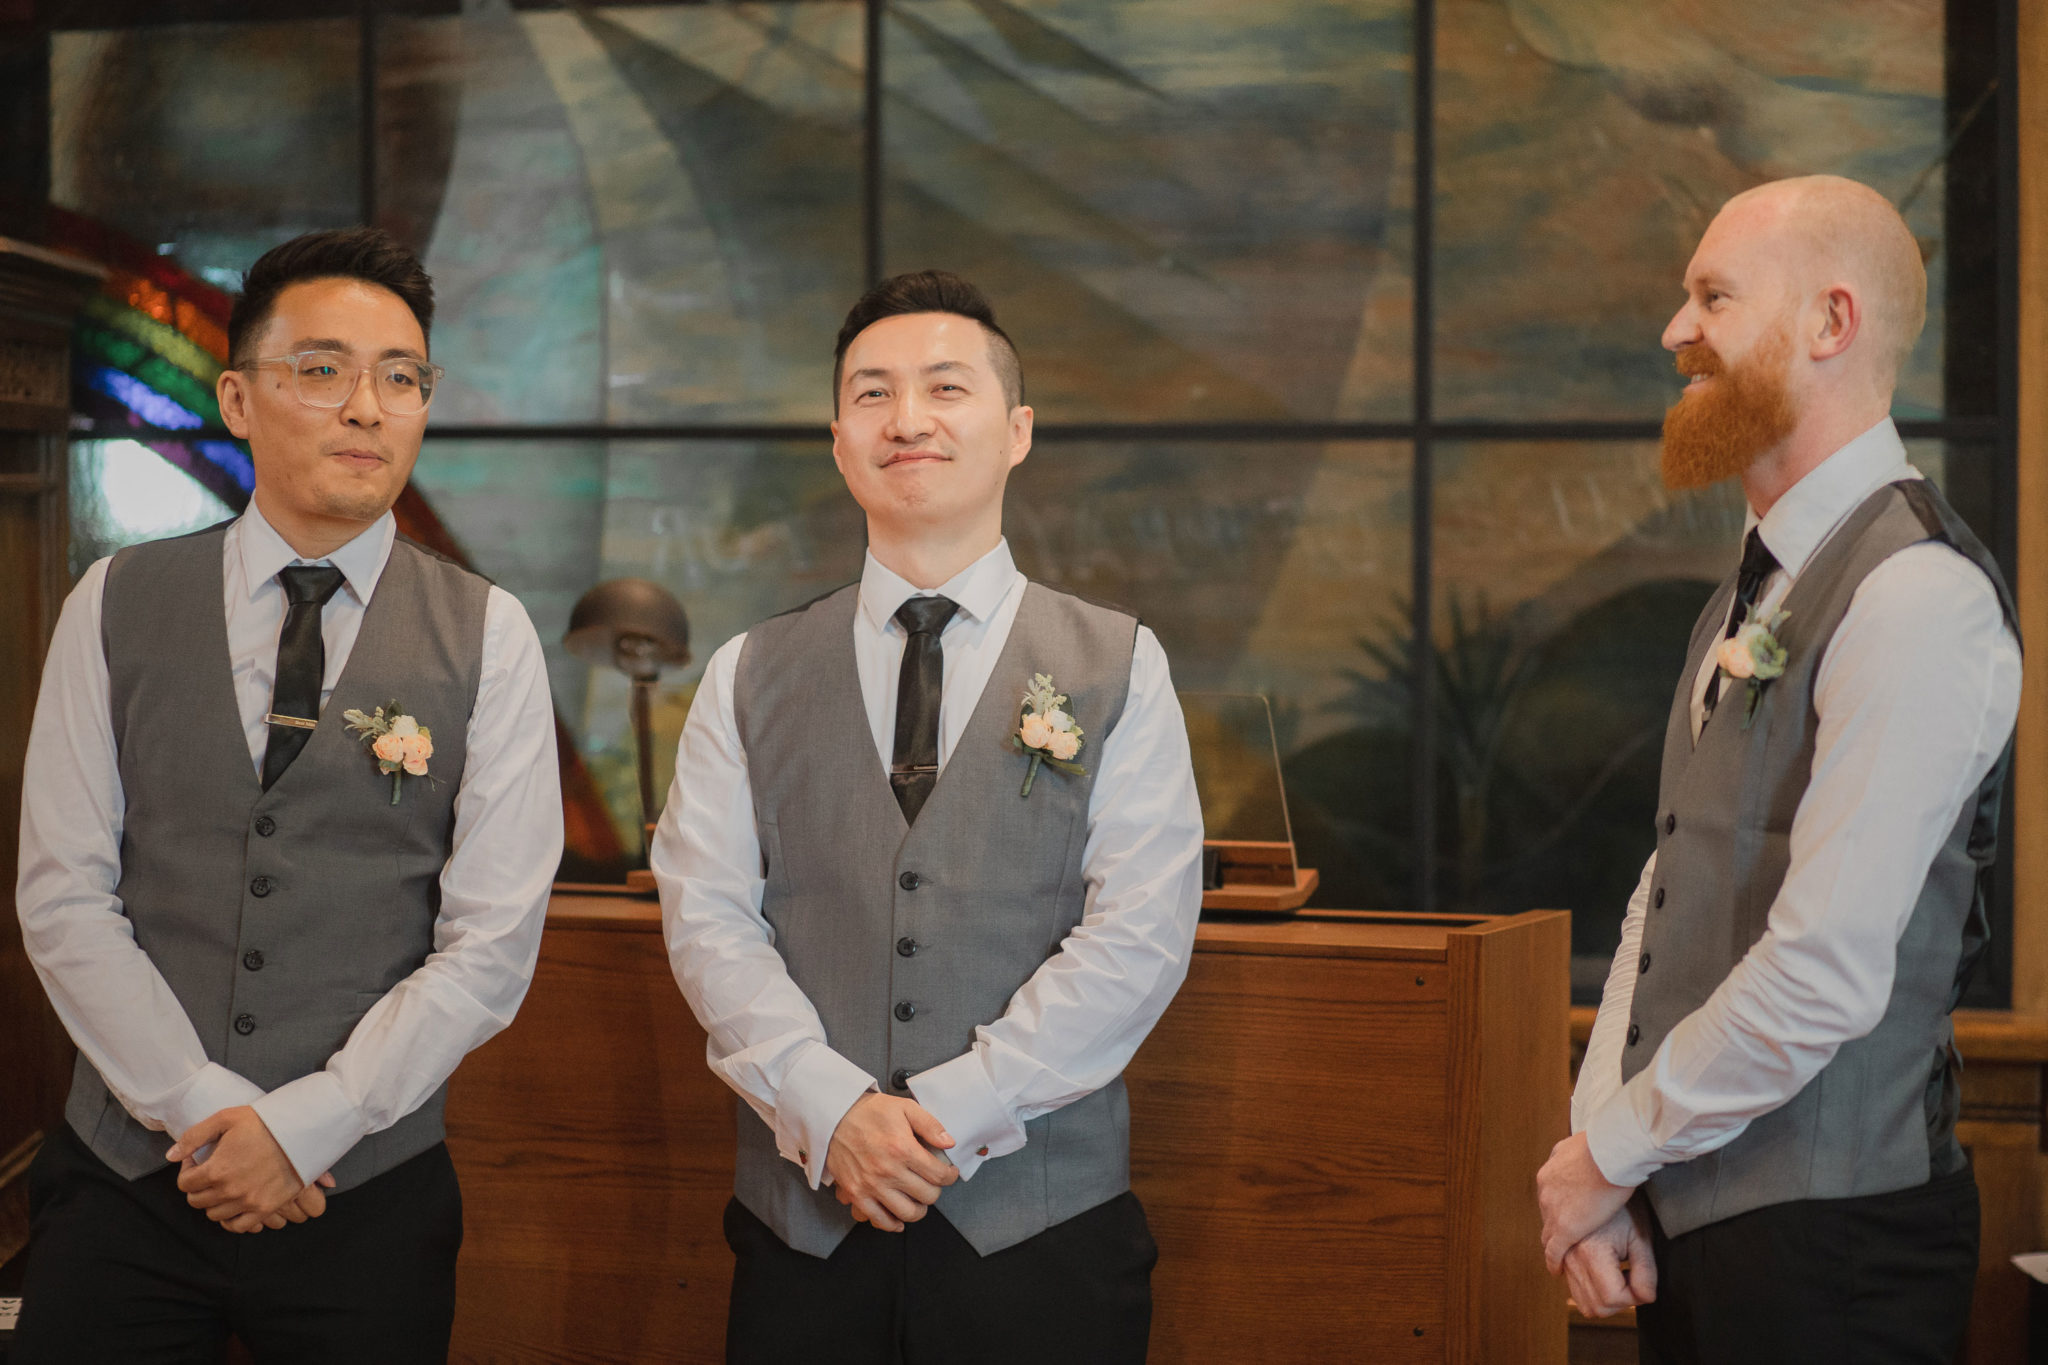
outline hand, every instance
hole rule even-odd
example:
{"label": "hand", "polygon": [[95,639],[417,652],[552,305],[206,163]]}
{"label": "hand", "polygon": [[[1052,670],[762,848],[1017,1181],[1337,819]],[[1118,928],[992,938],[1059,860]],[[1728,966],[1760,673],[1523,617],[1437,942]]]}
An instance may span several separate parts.
{"label": "hand", "polygon": [[1656,1296],[1657,1270],[1642,1199],[1633,1199],[1600,1228],[1569,1250],[1564,1259],[1564,1274],[1572,1299],[1583,1315],[1601,1319],[1630,1306],[1653,1302]]}
{"label": "hand", "polygon": [[825,1166],[834,1179],[838,1198],[852,1210],[854,1217],[885,1231],[900,1232],[907,1223],[919,1220],[945,1187],[958,1180],[958,1169],[937,1152],[955,1144],[937,1119],[913,1101],[870,1092],[857,1101],[834,1130]]}
{"label": "hand", "polygon": [[326,1190],[333,1187],[335,1180],[331,1173],[325,1173],[279,1210],[264,1220],[263,1227],[277,1229],[291,1223],[301,1223],[324,1214],[326,1206]]}
{"label": "hand", "polygon": [[1554,1276],[1561,1272],[1566,1252],[1597,1230],[1603,1228],[1629,1199],[1633,1189],[1608,1182],[1591,1156],[1586,1136],[1580,1132],[1558,1143],[1537,1176],[1538,1203],[1543,1216],[1542,1241],[1547,1267]]}
{"label": "hand", "polygon": [[[223,1109],[185,1130],[166,1157],[182,1164],[177,1183],[191,1206],[204,1210],[209,1219],[234,1232],[255,1232],[312,1186],[304,1185],[263,1121],[250,1106]],[[189,1159],[211,1143],[212,1151],[202,1162]],[[324,1210],[324,1193],[318,1197]]]}

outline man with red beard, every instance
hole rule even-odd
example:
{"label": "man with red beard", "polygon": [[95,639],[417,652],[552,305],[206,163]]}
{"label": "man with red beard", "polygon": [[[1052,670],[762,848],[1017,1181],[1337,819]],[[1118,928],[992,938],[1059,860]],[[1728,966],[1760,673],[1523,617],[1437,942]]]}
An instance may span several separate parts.
{"label": "man with red beard", "polygon": [[1749,507],[1741,563],[1701,614],[1673,702],[1655,821],[1657,846],[1630,904],[1572,1106],[1573,1130],[1537,1175],[1546,1258],[1584,1311],[1600,1317],[1636,1303],[1645,1362],[1947,1362],[1962,1336],[1977,1262],[1978,1206],[1974,1175],[1954,1136],[1958,1089],[1950,1014],[1985,940],[1984,875],[1995,859],[1999,801],[2021,682],[2012,600],[1993,560],[1939,493],[1912,468],[1888,414],[1896,375],[1924,324],[1925,277],[1915,241],[1891,205],[1867,187],[1831,176],[1767,183],[1730,201],[1710,226],[1685,274],[1686,299],[1662,338],[1690,382],[1665,422],[1664,479],[1679,489],[1739,476]]}

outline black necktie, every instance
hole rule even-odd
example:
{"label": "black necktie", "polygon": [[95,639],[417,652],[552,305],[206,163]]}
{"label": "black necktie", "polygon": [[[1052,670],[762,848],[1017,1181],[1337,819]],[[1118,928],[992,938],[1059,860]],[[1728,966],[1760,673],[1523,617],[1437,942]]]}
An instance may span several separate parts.
{"label": "black necktie", "polygon": [[[1778,566],[1775,557],[1762,541],[1757,528],[1752,528],[1746,537],[1731,614],[1723,638],[1733,638],[1744,623],[1761,590],[1763,583]],[[1714,714],[1721,685],[1721,672],[1717,666],[1712,675],[1703,702],[1703,722]]]}
{"label": "black necktie", "polygon": [[908,636],[900,667],[891,784],[907,822],[913,823],[936,783],[938,772],[938,734],[943,685],[943,656],[940,634],[959,606],[943,596],[924,596],[908,599],[893,616]]}
{"label": "black necktie", "polygon": [[325,566],[295,566],[281,570],[278,577],[290,602],[279,640],[269,724],[269,739],[264,758],[262,784],[267,791],[301,752],[318,721],[325,660],[321,610],[345,580],[341,569]]}

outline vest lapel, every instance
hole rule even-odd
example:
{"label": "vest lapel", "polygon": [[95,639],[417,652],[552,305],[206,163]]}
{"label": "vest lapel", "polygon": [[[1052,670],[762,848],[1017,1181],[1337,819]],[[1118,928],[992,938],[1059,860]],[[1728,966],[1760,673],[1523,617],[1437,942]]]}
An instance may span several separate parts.
{"label": "vest lapel", "polygon": [[196,710],[217,733],[214,742],[236,757],[234,783],[241,798],[251,803],[261,795],[261,784],[254,764],[247,760],[247,736],[242,723],[239,701],[235,686],[233,660],[226,629],[223,534],[215,542],[216,553],[209,557],[207,573],[211,595],[207,600],[213,609],[198,612],[204,637],[202,648],[217,662],[203,672],[208,693]]}
{"label": "vest lapel", "polygon": [[899,839],[907,835],[909,827],[891,784],[888,761],[880,759],[872,743],[854,642],[860,605],[857,585],[847,593],[843,617],[832,625],[839,637],[837,645],[824,652],[824,665],[835,673],[830,689],[833,694],[850,699],[848,723],[833,727],[837,733],[824,737],[825,742],[838,748],[844,771],[859,775],[856,779],[876,793],[869,798],[886,806],[893,816]]}
{"label": "vest lapel", "polygon": [[1686,663],[1679,679],[1667,736],[1667,763],[1676,755],[1681,764],[1696,750],[1699,737],[1693,734],[1691,722],[1692,699],[1700,672],[1705,665],[1708,654],[1716,648],[1732,606],[1736,585],[1736,576],[1731,574],[1713,594],[1697,622],[1686,655]]}

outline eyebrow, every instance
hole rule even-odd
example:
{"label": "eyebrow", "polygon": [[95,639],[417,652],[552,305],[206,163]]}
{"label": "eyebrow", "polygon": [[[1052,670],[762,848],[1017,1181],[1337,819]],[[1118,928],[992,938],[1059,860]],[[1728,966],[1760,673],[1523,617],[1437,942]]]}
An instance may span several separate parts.
{"label": "eyebrow", "polygon": [[[284,354],[292,354],[308,351],[330,350],[354,355],[353,348],[341,339],[330,337],[301,338],[293,342]],[[376,357],[379,361],[396,358],[425,359],[420,352],[410,347],[388,347]]]}
{"label": "eyebrow", "polygon": [[[947,372],[975,373],[975,367],[964,361],[945,360],[921,367],[919,374],[930,375]],[[892,378],[896,372],[890,369],[879,367],[866,367],[849,372],[847,379],[849,383],[874,378]]]}

